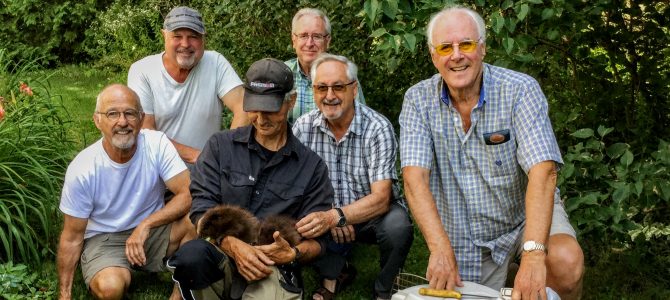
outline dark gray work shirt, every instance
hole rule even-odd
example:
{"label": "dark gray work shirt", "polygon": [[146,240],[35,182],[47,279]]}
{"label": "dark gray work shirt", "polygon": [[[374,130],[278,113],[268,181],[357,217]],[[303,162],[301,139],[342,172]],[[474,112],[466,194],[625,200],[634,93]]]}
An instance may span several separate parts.
{"label": "dark gray work shirt", "polygon": [[190,188],[192,197],[191,219],[195,224],[207,209],[222,204],[232,204],[246,209],[259,218],[277,214],[287,215],[298,220],[312,212],[331,209],[334,197],[334,192],[328,174],[327,166],[318,155],[300,143],[289,129],[286,144],[274,154],[270,160],[266,160],[260,145],[254,140],[254,126],[246,126],[234,130],[218,132],[209,139],[198,159],[191,177],[191,184]]}

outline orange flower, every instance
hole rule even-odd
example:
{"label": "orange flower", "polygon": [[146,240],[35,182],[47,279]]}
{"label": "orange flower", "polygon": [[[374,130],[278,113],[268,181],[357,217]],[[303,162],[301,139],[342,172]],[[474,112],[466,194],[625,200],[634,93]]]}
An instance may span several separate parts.
{"label": "orange flower", "polygon": [[3,104],[4,98],[0,96],[0,121],[4,118],[5,112],[3,106]]}
{"label": "orange flower", "polygon": [[20,92],[28,96],[33,96],[33,92],[31,88],[25,83],[24,82],[20,82]]}

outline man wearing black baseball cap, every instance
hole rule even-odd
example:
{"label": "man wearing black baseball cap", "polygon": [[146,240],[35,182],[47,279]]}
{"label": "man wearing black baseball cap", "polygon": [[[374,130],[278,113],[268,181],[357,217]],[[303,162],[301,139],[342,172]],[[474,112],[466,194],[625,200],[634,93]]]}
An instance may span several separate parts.
{"label": "man wearing black baseball cap", "polygon": [[176,147],[182,159],[189,164],[195,163],[200,152],[209,137],[220,130],[223,106],[227,106],[233,113],[232,128],[249,124],[246,115],[242,109],[242,97],[243,93],[242,82],[226,58],[215,51],[204,51],[206,31],[201,14],[197,10],[183,6],[173,8],[165,17],[162,32],[165,48],[164,52],[146,57],[134,63],[130,68],[128,75],[128,86],[138,94],[146,114],[143,127],[165,132]]}
{"label": "man wearing black baseball cap", "polygon": [[[252,125],[214,134],[207,142],[192,172],[191,194],[193,198],[190,217],[195,225],[207,210],[221,204],[230,204],[242,207],[261,219],[267,216],[280,214],[299,219],[313,212],[331,209],[334,192],[325,165],[320,157],[299,142],[288,127],[287,116],[295,101],[292,72],[284,63],[275,59],[263,59],[252,64],[247,73],[243,106]],[[321,255],[326,246],[324,238],[306,239],[293,248],[281,236],[279,232],[275,232],[275,242],[269,245],[253,246],[233,237],[226,237],[219,243],[199,239],[186,242],[167,262],[168,267],[174,269],[174,280],[178,282],[184,299],[210,299],[219,297],[237,299],[244,293],[255,299],[300,299],[302,293],[299,266]]]}

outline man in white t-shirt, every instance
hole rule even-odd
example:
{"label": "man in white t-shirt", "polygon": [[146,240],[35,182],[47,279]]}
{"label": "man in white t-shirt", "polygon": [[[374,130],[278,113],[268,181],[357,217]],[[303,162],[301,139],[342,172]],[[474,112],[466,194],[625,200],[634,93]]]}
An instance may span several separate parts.
{"label": "man in white t-shirt", "polygon": [[146,57],[134,63],[130,68],[128,75],[128,86],[138,94],[146,114],[143,127],[163,131],[170,139],[185,162],[194,164],[209,136],[221,130],[222,110],[224,104],[234,113],[231,128],[247,125],[248,120],[242,108],[243,89],[241,80],[225,57],[214,51],[205,51],[205,30],[201,15],[198,11],[187,7],[175,7],[165,18],[162,33],[165,44],[165,52]]}
{"label": "man in white t-shirt", "polygon": [[[107,87],[99,94],[93,119],[103,137],[77,155],[69,166],[66,174],[59,208],[64,214],[63,230],[60,239],[57,258],[60,299],[70,299],[73,277],[79,259],[84,279],[94,297],[100,299],[122,299],[131,281],[131,269],[153,272],[166,271],[162,258],[171,255],[181,244],[195,237],[195,230],[186,216],[191,205],[189,172],[171,142],[162,132],[144,129],[140,130],[145,116],[136,93],[127,87],[119,84]],[[168,203],[164,203],[163,196],[166,188],[176,195]],[[180,299],[177,291],[172,298]]]}

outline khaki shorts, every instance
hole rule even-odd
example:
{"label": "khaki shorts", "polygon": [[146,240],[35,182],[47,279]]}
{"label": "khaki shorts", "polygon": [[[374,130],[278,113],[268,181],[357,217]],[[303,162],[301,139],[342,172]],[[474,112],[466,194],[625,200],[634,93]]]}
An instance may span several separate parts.
{"label": "khaki shorts", "polygon": [[171,224],[167,224],[151,230],[149,236],[144,245],[147,264],[141,267],[131,266],[125,254],[126,241],[132,233],[133,229],[128,230],[116,233],[106,233],[96,235],[85,240],[80,261],[84,279],[87,287],[95,274],[105,268],[112,267],[122,267],[131,270],[140,270],[150,272],[162,272],[167,270],[163,262],[163,258],[165,257],[170,238]]}
{"label": "khaki shorts", "polygon": [[[504,286],[508,272],[509,266],[512,258],[520,256],[522,252],[522,246],[523,234],[520,234],[514,246],[514,251],[515,255],[508,255],[502,265],[498,265],[493,261],[490,250],[485,247],[482,255],[481,280],[480,284],[493,288],[494,290],[498,290]],[[552,217],[552,221],[550,229],[550,236],[558,234],[566,234],[576,238],[576,233],[569,221],[568,216],[561,201],[561,203],[554,203],[554,207]]]}

